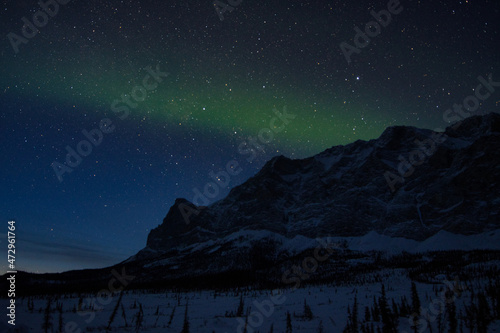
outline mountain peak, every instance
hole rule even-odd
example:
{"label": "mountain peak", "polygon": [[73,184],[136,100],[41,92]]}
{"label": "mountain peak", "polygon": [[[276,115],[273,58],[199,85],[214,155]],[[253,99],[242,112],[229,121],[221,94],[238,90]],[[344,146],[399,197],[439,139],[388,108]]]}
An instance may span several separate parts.
{"label": "mountain peak", "polygon": [[177,198],[164,219],[161,225],[151,231],[148,236],[147,246],[152,249],[157,249],[164,248],[168,243],[168,247],[178,244],[176,238],[184,234],[193,228],[193,224],[187,223],[184,214],[190,210],[199,212],[199,209],[189,201],[183,198]]}

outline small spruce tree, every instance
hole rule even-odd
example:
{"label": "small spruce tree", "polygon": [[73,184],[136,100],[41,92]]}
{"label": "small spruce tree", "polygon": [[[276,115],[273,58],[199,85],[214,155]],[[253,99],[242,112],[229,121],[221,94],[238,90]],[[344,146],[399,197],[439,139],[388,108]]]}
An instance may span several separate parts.
{"label": "small spruce tree", "polygon": [[186,303],[184,319],[183,327],[181,333],[189,333],[189,329],[190,325],[189,326],[188,311],[188,304]]}
{"label": "small spruce tree", "polygon": [[313,318],[313,314],[311,309],[309,305],[307,303],[305,298],[304,300],[304,318],[308,320],[312,320]]}
{"label": "small spruce tree", "polygon": [[416,287],[416,285],[413,281],[411,284],[411,303],[412,301],[411,308],[411,327],[414,331],[414,333],[418,333],[418,323],[420,315],[421,308],[421,304],[420,301]]}
{"label": "small spruce tree", "polygon": [[292,333],[292,329],[291,316],[289,312],[287,310],[286,319],[286,333]]}
{"label": "small spruce tree", "polygon": [[144,315],[142,305],[143,304],[139,303],[139,309],[137,314],[136,315],[136,333],[139,333],[143,323]]}
{"label": "small spruce tree", "polygon": [[42,326],[42,330],[43,329],[45,333],[49,333],[49,329],[50,331],[53,326],[52,321],[51,310],[51,306],[52,300],[50,297],[47,301],[47,304],[44,313],[44,318]]}
{"label": "small spruce tree", "polygon": [[242,317],[244,312],[244,306],[243,295],[240,295],[240,299],[238,307],[236,314],[236,317]]}

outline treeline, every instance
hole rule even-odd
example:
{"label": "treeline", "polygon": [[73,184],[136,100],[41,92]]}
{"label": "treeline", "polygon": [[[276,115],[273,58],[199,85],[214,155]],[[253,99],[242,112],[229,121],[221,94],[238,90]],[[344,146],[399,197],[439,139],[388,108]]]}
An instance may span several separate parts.
{"label": "treeline", "polygon": [[356,295],[353,304],[348,307],[348,321],[342,333],[395,333],[399,332],[408,333],[407,331],[402,331],[402,327],[409,327],[411,332],[416,333],[424,332],[449,333],[469,332],[474,333],[487,333],[490,324],[495,320],[500,320],[500,283],[490,280],[483,288],[478,284],[469,284],[461,282],[448,283],[446,287],[433,287],[434,295],[424,297],[427,302],[422,302],[416,284],[412,282],[410,288],[410,299],[403,295],[400,299],[388,298],[383,284],[382,284],[379,297],[374,296],[371,304],[360,310]]}
{"label": "treeline", "polygon": [[[489,264],[500,259],[500,251],[477,250],[473,251],[440,251],[414,254],[405,252],[390,257],[380,252],[360,252],[342,248],[332,253],[327,260],[320,263],[314,273],[308,274],[308,280],[302,279],[301,286],[314,285],[355,286],[353,285],[380,283],[388,276],[390,270],[398,269],[412,280],[434,284],[436,275],[454,275],[465,281],[472,276],[483,278],[495,278],[500,272],[498,265]],[[174,271],[167,266],[156,266],[144,268],[138,262],[126,264],[127,274],[135,276],[134,280],[126,289],[155,290],[177,289],[186,291],[199,290],[228,290],[236,288],[275,289],[287,287],[282,278],[283,272],[295,266],[302,271],[301,264],[310,251],[291,257],[276,252],[274,244],[263,244],[251,251],[251,256],[246,269],[236,268],[220,271]],[[117,265],[112,267],[101,269],[74,271],[56,274],[31,274],[19,272],[16,278],[20,286],[18,296],[29,296],[43,293],[55,295],[76,292],[96,292],[107,287],[109,282],[113,277],[110,270],[115,269],[120,272],[123,266]],[[7,289],[7,279],[0,279],[0,288]],[[203,267],[197,261],[189,265]]]}

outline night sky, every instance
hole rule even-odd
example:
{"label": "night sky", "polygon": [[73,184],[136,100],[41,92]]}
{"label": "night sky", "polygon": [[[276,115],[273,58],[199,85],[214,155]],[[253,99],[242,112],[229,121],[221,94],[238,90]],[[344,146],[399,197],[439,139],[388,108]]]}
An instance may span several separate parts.
{"label": "night sky", "polygon": [[[211,180],[210,173],[224,170],[229,161],[237,161],[239,173],[209,203],[222,199],[230,189],[254,175],[269,158],[281,154],[291,158],[305,158],[336,145],[377,138],[388,125],[408,125],[432,129],[447,127],[442,113],[474,92],[480,75],[499,81],[499,1],[403,1],[389,5],[386,1],[271,1],[256,2],[232,0],[232,11],[218,5],[219,15],[212,1],[73,1],[48,8],[49,15],[37,13],[42,7],[34,0],[3,1],[0,20],[2,39],[0,46],[0,158],[0,234],[2,247],[6,247],[7,220],[16,219],[17,269],[35,272],[52,272],[91,267],[102,267],[122,261],[145,246],[148,233],[160,223],[177,197],[190,199]],[[362,29],[375,18],[369,12],[389,9],[397,11],[368,45],[351,54],[349,63],[340,46],[344,42],[355,48],[355,27]],[[499,112],[500,92],[494,92],[474,114]],[[66,153],[79,150],[88,156],[69,158],[72,168],[67,165]],[[6,270],[6,260],[0,262],[0,274]],[[22,27],[29,20],[24,32],[31,38],[23,37]],[[40,27],[31,26],[35,17]],[[95,142],[87,146],[82,140]]]}

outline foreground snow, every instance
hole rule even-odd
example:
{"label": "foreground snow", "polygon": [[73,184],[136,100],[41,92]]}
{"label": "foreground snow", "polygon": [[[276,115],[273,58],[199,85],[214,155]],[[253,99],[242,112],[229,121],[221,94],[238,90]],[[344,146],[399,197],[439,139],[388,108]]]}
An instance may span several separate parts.
{"label": "foreground snow", "polygon": [[[381,293],[381,283],[376,283],[360,286],[311,286],[295,290],[268,290],[175,292],[171,291],[151,292],[133,290],[125,292],[111,324],[110,332],[136,332],[137,317],[142,307],[143,317],[139,332],[182,332],[186,307],[191,332],[209,333],[214,332],[243,332],[245,319],[248,314],[247,332],[269,332],[272,324],[275,332],[285,332],[287,311],[291,314],[293,332],[319,332],[319,327],[323,326],[323,332],[342,332],[347,322],[347,307],[352,305],[357,294],[359,317],[363,320],[365,306],[372,306],[374,297],[379,297]],[[105,332],[113,312],[119,300],[119,294],[115,293],[111,298],[99,298],[97,294],[65,295],[51,299],[51,320],[54,332],[58,332],[60,313],[56,308],[58,304],[62,306],[62,319],[65,332]],[[24,324],[26,332],[41,332],[48,302],[47,296],[17,299],[17,328]],[[384,273],[384,283],[389,304],[393,298],[398,303],[404,295],[410,301],[410,280],[400,271],[388,271]],[[436,276],[442,283],[435,285],[417,283],[418,292],[422,301],[422,308],[428,309],[433,300],[438,298],[436,290],[451,285],[443,276]],[[470,290],[459,294],[456,299],[457,313],[461,310],[466,301],[470,299]],[[399,317],[399,332],[410,331],[408,318]],[[304,301],[310,306],[313,316],[311,320],[303,319]],[[500,332],[500,321],[491,323],[489,332]],[[240,297],[244,303],[243,311],[246,315],[239,317],[235,316],[240,303]],[[0,329],[3,333],[6,328],[3,323]],[[437,323],[431,321],[431,325],[436,327]],[[382,324],[374,322],[375,328]],[[475,281],[476,285],[483,282]]]}

